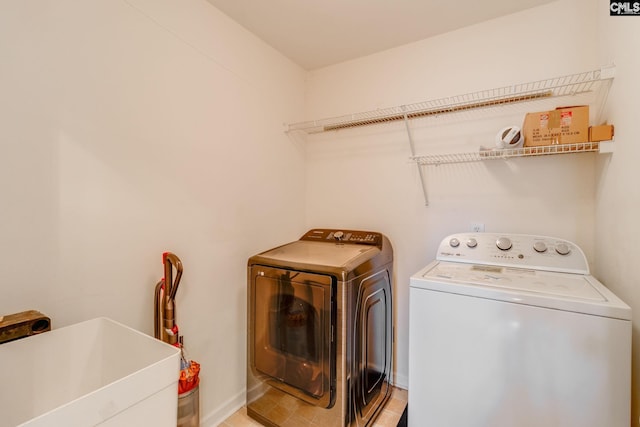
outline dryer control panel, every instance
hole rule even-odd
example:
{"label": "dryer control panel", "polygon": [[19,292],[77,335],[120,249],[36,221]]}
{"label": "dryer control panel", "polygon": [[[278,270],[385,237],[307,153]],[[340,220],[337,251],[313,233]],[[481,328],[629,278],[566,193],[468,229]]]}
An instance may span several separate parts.
{"label": "dryer control panel", "polygon": [[313,229],[304,234],[299,240],[316,241],[332,243],[339,242],[353,244],[363,244],[381,247],[382,243],[382,234],[375,232],[351,230],[323,229]]}
{"label": "dryer control panel", "polygon": [[440,243],[437,254],[437,259],[443,261],[524,268],[549,271],[584,274],[589,274],[589,267],[583,251],[575,244],[566,240],[552,237],[519,234],[475,233],[459,233],[448,236]]}

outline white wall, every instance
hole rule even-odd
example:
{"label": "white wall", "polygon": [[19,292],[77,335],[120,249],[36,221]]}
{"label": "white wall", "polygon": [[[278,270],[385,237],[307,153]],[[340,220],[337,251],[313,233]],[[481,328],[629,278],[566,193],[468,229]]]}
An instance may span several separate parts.
{"label": "white wall", "polygon": [[304,227],[304,150],[284,134],[281,123],[302,118],[305,72],[202,0],[138,0],[116,1],[33,0],[0,2],[0,148],[0,275],[0,315],[36,308],[51,317],[55,328],[98,316],[107,316],[153,335],[153,290],[163,273],[161,255],[169,250],[181,257],[185,270],[177,296],[177,318],[190,356],[202,364],[201,415],[212,425],[244,402],[246,306],[246,261],[251,254],[299,237]]}
{"label": "white wall", "polygon": [[[592,263],[594,258],[595,172],[596,155],[590,154],[438,166],[424,168],[430,205],[425,208],[416,165],[409,162],[410,150],[403,123],[398,123],[312,135],[307,138],[307,222],[309,226],[373,229],[386,233],[394,244],[395,254],[397,351],[396,356],[397,383],[406,386],[408,370],[408,278],[434,258],[437,244],[450,233],[469,230],[473,222],[485,223],[486,230],[552,235],[574,241],[583,247]],[[310,73],[307,104],[310,119],[337,116],[416,102],[596,69],[602,65],[597,60],[596,1],[562,0],[544,6]],[[465,115],[464,121],[411,123],[417,153],[476,151],[480,145],[491,146],[498,130],[507,125],[522,123],[522,114],[507,114],[488,121]]]}
{"label": "white wall", "polygon": [[638,224],[640,217],[640,169],[637,164],[640,157],[640,130],[638,123],[640,84],[640,59],[637,54],[640,38],[640,17],[610,17],[608,13],[609,2],[600,0],[598,13],[599,23],[598,32],[600,36],[598,47],[602,61],[616,63],[616,76],[610,92],[608,104],[608,117],[615,126],[615,153],[610,158],[603,158],[598,161],[598,181],[596,220],[596,265],[599,278],[634,310],[632,394],[632,425],[639,425],[640,409],[640,291],[636,270],[640,256],[640,249],[636,243],[640,238],[640,228]]}

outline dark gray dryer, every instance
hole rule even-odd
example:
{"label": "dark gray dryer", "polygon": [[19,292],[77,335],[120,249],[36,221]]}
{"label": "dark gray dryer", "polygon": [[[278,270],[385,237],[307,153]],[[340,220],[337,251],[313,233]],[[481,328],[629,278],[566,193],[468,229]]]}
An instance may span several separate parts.
{"label": "dark gray dryer", "polygon": [[393,344],[392,273],[393,252],[389,240],[379,232],[315,229],[308,232],[298,240],[251,257],[248,262],[248,335],[247,412],[251,417],[268,426],[318,424],[325,426],[366,426],[372,423],[391,393]]}

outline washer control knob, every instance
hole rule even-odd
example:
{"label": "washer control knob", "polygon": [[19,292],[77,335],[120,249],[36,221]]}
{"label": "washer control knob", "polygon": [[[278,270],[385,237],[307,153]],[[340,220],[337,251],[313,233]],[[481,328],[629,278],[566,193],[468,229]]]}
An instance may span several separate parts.
{"label": "washer control knob", "polygon": [[568,245],[565,243],[558,243],[555,248],[557,253],[564,256],[564,255],[568,255],[571,251],[569,245]]}
{"label": "washer control knob", "polygon": [[466,245],[470,248],[475,248],[477,245],[477,240],[475,238],[471,238],[467,240]]}
{"label": "washer control knob", "polygon": [[534,243],[533,247],[535,251],[539,253],[543,253],[547,251],[547,247],[545,243],[541,241],[538,241]]}
{"label": "washer control knob", "polygon": [[506,251],[512,248],[512,243],[510,239],[506,237],[499,237],[496,242],[496,246],[501,250]]}
{"label": "washer control knob", "polygon": [[460,241],[456,238],[451,238],[449,242],[449,245],[454,248],[458,247],[460,245]]}
{"label": "washer control knob", "polygon": [[341,231],[335,231],[333,234],[334,239],[337,240],[342,240],[344,236],[344,233]]}

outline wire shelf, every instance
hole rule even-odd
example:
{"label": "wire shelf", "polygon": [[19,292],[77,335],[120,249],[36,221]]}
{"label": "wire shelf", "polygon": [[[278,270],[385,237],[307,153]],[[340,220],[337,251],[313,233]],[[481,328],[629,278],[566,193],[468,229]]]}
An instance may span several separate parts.
{"label": "wire shelf", "polygon": [[590,152],[608,152],[612,151],[608,147],[609,141],[601,142],[588,142],[568,144],[558,144],[546,146],[528,147],[509,149],[503,149],[481,150],[477,152],[456,153],[437,155],[414,156],[410,159],[420,165],[435,165],[450,164],[474,162],[501,159],[562,154],[572,154]]}
{"label": "wire shelf", "polygon": [[[336,117],[289,124],[286,131],[302,131],[310,134],[336,130],[418,118],[439,116],[498,107],[544,99],[585,94],[590,94],[598,98],[605,98],[614,75],[615,67],[605,67],[600,69],[543,80],[475,92],[412,104],[393,107]],[[594,103],[602,104],[602,99],[595,99]]]}

